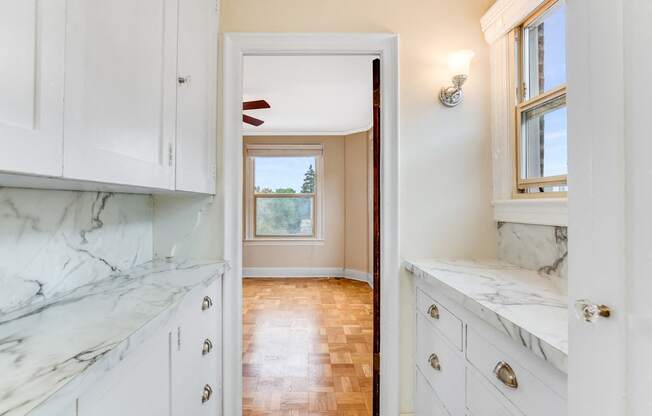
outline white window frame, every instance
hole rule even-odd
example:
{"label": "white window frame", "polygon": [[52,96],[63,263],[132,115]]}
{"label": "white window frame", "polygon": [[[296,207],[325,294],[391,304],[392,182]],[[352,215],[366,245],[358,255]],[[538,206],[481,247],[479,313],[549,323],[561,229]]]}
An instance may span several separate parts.
{"label": "white window frame", "polygon": [[[244,188],[245,202],[244,200],[245,213],[244,218],[245,242],[253,243],[257,242],[284,243],[299,243],[323,241],[323,218],[324,214],[323,203],[323,144],[273,144],[269,143],[259,144],[251,143],[245,145],[244,153],[245,159]],[[299,157],[304,156],[315,157],[315,192],[311,194],[265,194],[266,198],[304,197],[313,199],[313,233],[309,236],[294,236],[290,235],[268,236],[258,236],[255,231],[256,199],[261,196],[255,193],[255,157],[292,157]]]}

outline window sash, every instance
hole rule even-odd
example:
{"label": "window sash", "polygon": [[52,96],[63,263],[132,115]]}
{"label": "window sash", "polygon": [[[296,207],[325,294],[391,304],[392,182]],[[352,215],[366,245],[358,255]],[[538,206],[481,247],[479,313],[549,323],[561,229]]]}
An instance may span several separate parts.
{"label": "window sash", "polygon": [[[293,239],[310,238],[315,238],[316,234],[316,194],[312,193],[308,194],[304,193],[297,193],[293,194],[289,193],[285,194],[278,193],[258,193],[254,192],[253,197],[253,234],[255,238],[289,238]],[[258,228],[257,223],[258,217],[257,212],[258,202],[257,204],[258,199],[276,199],[279,198],[304,198],[312,200],[311,219],[311,233],[298,235],[294,234],[279,234],[275,235],[267,234],[258,234]]]}
{"label": "window sash", "polygon": [[526,48],[524,36],[525,28],[559,2],[564,0],[551,0],[546,3],[538,10],[513,31],[514,42],[509,43],[514,52],[510,55],[514,57],[512,64],[514,69],[509,72],[513,74],[516,85],[515,114],[515,148],[514,157],[515,161],[514,188],[513,196],[517,198],[550,197],[561,197],[566,196],[567,192],[545,192],[537,193],[523,192],[527,189],[540,187],[541,188],[558,185],[567,185],[567,175],[547,176],[536,178],[522,178],[522,145],[523,113],[535,107],[543,105],[560,97],[566,95],[566,83],[551,90],[539,94],[528,99],[526,95],[527,82],[526,77],[528,73],[525,60]]}

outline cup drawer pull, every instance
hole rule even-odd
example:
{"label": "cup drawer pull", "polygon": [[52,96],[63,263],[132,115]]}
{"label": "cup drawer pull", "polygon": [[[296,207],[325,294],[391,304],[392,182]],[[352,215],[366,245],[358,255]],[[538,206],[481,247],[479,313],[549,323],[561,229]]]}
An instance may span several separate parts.
{"label": "cup drawer pull", "polygon": [[213,347],[213,346],[212,342],[208,339],[207,339],[203,342],[202,351],[202,355],[206,355],[212,351]]}
{"label": "cup drawer pull", "polygon": [[202,305],[202,311],[208,310],[208,309],[212,307],[213,303],[212,299],[208,296],[206,296],[203,298]]}
{"label": "cup drawer pull", "polygon": [[202,403],[204,403],[208,401],[211,397],[213,392],[211,387],[208,384],[204,386],[202,397]]}
{"label": "cup drawer pull", "polygon": [[428,308],[428,312],[427,312],[430,317],[434,319],[439,319],[440,316],[439,313],[438,307],[434,304],[433,304]]}
{"label": "cup drawer pull", "polygon": [[517,389],[518,387],[518,382],[514,371],[508,363],[502,361],[497,363],[493,371],[497,379],[501,381],[504,385],[510,388]]}
{"label": "cup drawer pull", "polygon": [[437,355],[437,354],[434,354],[434,353],[429,356],[428,361],[431,367],[436,370],[441,372],[441,368],[440,361]]}

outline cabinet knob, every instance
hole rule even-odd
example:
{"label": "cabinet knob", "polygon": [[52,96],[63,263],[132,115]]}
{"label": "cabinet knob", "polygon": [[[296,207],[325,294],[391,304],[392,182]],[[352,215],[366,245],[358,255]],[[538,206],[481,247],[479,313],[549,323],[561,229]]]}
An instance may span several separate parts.
{"label": "cabinet knob", "polygon": [[178,82],[178,84],[183,85],[189,84],[191,81],[191,77],[189,76],[179,76],[177,80]]}
{"label": "cabinet knob", "polygon": [[502,361],[497,363],[493,371],[497,379],[501,381],[507,387],[515,389],[518,388],[518,382],[515,373],[509,364]]}
{"label": "cabinet knob", "polygon": [[208,310],[208,309],[212,307],[213,303],[211,298],[209,296],[205,296],[202,302],[202,311]]}
{"label": "cabinet knob", "polygon": [[434,353],[429,356],[428,361],[431,367],[436,370],[441,372],[441,368],[440,361],[437,355],[437,354],[434,354]]}
{"label": "cabinet knob", "polygon": [[209,386],[211,385],[206,384],[204,387],[202,397],[202,403],[204,403],[208,401],[211,397],[213,392],[211,387]]}
{"label": "cabinet knob", "polygon": [[583,299],[576,301],[575,306],[578,317],[582,319],[587,322],[592,322],[596,321],[600,317],[607,318],[611,316],[611,311],[608,306],[599,304],[595,304],[586,299]]}
{"label": "cabinet knob", "polygon": [[208,339],[206,339],[203,343],[202,351],[202,355],[206,355],[206,354],[210,353],[213,348],[213,346],[212,342]]}
{"label": "cabinet knob", "polygon": [[438,307],[434,304],[432,304],[428,309],[428,313],[432,319],[439,319],[439,312]]}

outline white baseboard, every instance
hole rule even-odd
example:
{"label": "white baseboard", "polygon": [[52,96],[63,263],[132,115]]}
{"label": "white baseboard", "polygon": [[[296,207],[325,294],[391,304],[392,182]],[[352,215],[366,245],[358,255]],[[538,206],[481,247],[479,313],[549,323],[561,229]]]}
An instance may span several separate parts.
{"label": "white baseboard", "polygon": [[313,277],[340,277],[368,283],[373,288],[373,281],[372,274],[353,269],[346,269],[334,267],[298,268],[253,267],[243,267],[243,277],[248,278],[272,278],[279,277],[290,278]]}

